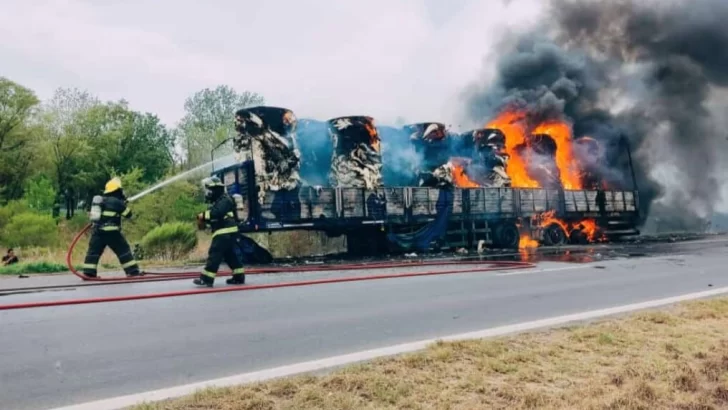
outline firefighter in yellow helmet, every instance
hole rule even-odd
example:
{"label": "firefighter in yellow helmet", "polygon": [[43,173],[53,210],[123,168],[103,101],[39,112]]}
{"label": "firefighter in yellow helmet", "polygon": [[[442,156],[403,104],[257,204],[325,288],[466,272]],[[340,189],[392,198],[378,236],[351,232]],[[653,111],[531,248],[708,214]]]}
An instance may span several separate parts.
{"label": "firefighter in yellow helmet", "polygon": [[93,196],[90,218],[93,223],[92,233],[83,267],[83,274],[89,277],[97,277],[97,267],[101,256],[107,246],[116,254],[127,276],[138,276],[143,275],[128,243],[121,231],[121,218],[130,218],[133,214],[127,206],[127,201],[123,191],[121,182],[119,178],[114,178],[106,183],[105,189],[102,196]]}

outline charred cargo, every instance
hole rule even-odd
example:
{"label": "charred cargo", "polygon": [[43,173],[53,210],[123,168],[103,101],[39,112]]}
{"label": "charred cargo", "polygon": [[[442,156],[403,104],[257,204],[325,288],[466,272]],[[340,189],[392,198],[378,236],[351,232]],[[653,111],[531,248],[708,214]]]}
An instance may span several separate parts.
{"label": "charred cargo", "polygon": [[[302,156],[298,150],[296,128],[289,109],[257,110],[241,111],[247,127],[239,133],[251,141],[266,140],[259,146],[264,155],[246,155],[240,163],[212,172],[223,180],[230,191],[243,195],[243,204],[238,211],[242,232],[293,230],[318,230],[333,235],[347,234],[355,248],[369,244],[403,251],[439,248],[473,248],[483,244],[499,248],[518,248],[522,236],[527,235],[545,245],[590,242],[621,235],[636,235],[640,217],[637,186],[608,189],[594,182],[575,190],[559,182],[559,175],[553,172],[556,162],[553,138],[541,133],[530,134],[521,149],[547,160],[533,165],[533,175],[543,180],[543,186],[536,188],[513,187],[506,171],[510,157],[503,132],[496,128],[484,128],[459,135],[449,134],[441,123],[419,123],[400,128],[384,127],[382,134],[369,116],[340,117],[325,122],[309,123],[306,139],[310,145],[327,146],[326,158],[318,157],[303,180],[297,172],[316,149],[304,149]],[[398,145],[406,142],[423,160],[416,167],[402,160],[389,166],[388,162],[398,159]],[[271,158],[287,159],[286,172],[276,168],[275,180],[284,179],[287,183],[270,183]],[[421,173],[432,175],[438,169],[449,169],[450,177],[431,177],[426,184]],[[393,180],[414,182],[408,186],[384,186],[383,177]],[[585,139],[578,146],[595,156],[595,143]],[[401,140],[390,147],[379,135],[399,136]],[[289,120],[266,126],[265,114],[281,121],[288,115]],[[240,144],[242,151],[255,149],[252,144]],[[441,149],[439,143],[449,145],[449,151]],[[328,180],[320,176],[327,167]],[[325,124],[329,139],[322,137]],[[250,113],[261,119],[245,119]],[[315,180],[316,184],[306,183],[304,179]]]}

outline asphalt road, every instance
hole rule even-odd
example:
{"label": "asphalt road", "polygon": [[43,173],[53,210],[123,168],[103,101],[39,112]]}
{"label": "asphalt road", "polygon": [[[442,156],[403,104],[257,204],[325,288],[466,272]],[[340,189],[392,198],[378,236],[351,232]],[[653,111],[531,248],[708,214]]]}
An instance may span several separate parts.
{"label": "asphalt road", "polygon": [[[537,270],[462,274],[310,286],[124,302],[9,311],[0,311],[0,403],[2,408],[22,410],[49,408],[167,387],[406,342],[677,295],[728,285],[726,242],[717,241],[703,246],[674,247],[670,255],[597,261],[581,265],[543,261]],[[178,282],[128,285],[141,292],[189,288],[189,280]],[[61,292],[0,296],[0,303],[57,298]],[[82,289],[84,296],[98,296],[130,291],[125,285]],[[253,280],[277,280],[260,276]]]}

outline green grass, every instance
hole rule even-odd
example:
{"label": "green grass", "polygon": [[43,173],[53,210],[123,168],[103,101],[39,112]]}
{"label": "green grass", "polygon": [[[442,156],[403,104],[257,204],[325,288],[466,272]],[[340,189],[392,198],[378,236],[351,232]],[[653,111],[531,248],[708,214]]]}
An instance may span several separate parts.
{"label": "green grass", "polygon": [[7,266],[0,266],[0,275],[36,274],[55,273],[63,273],[68,272],[68,267],[64,264],[42,261],[38,261],[36,262],[31,262],[19,263]]}

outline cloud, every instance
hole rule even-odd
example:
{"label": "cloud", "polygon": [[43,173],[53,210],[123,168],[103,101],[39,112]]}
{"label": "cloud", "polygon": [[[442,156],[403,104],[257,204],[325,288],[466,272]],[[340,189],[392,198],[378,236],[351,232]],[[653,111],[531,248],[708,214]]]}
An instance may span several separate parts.
{"label": "cloud", "polygon": [[42,97],[48,97],[57,86],[85,88],[103,99],[127,99],[133,108],[156,113],[171,126],[182,116],[184,99],[201,88],[227,84],[239,90],[251,90],[263,94],[270,104],[292,108],[300,117],[309,116],[322,119],[351,114],[371,114],[381,122],[392,122],[400,115],[410,121],[456,121],[463,104],[459,101],[463,87],[487,75],[490,61],[483,59],[492,51],[500,33],[533,23],[540,11],[539,1],[485,2],[474,0],[453,0],[446,5],[437,0],[373,0],[354,2],[326,1],[308,2],[269,0],[264,2],[221,0],[205,3],[189,0],[127,1],[75,0],[9,0],[0,16],[0,53],[3,57],[3,75],[37,90]]}

